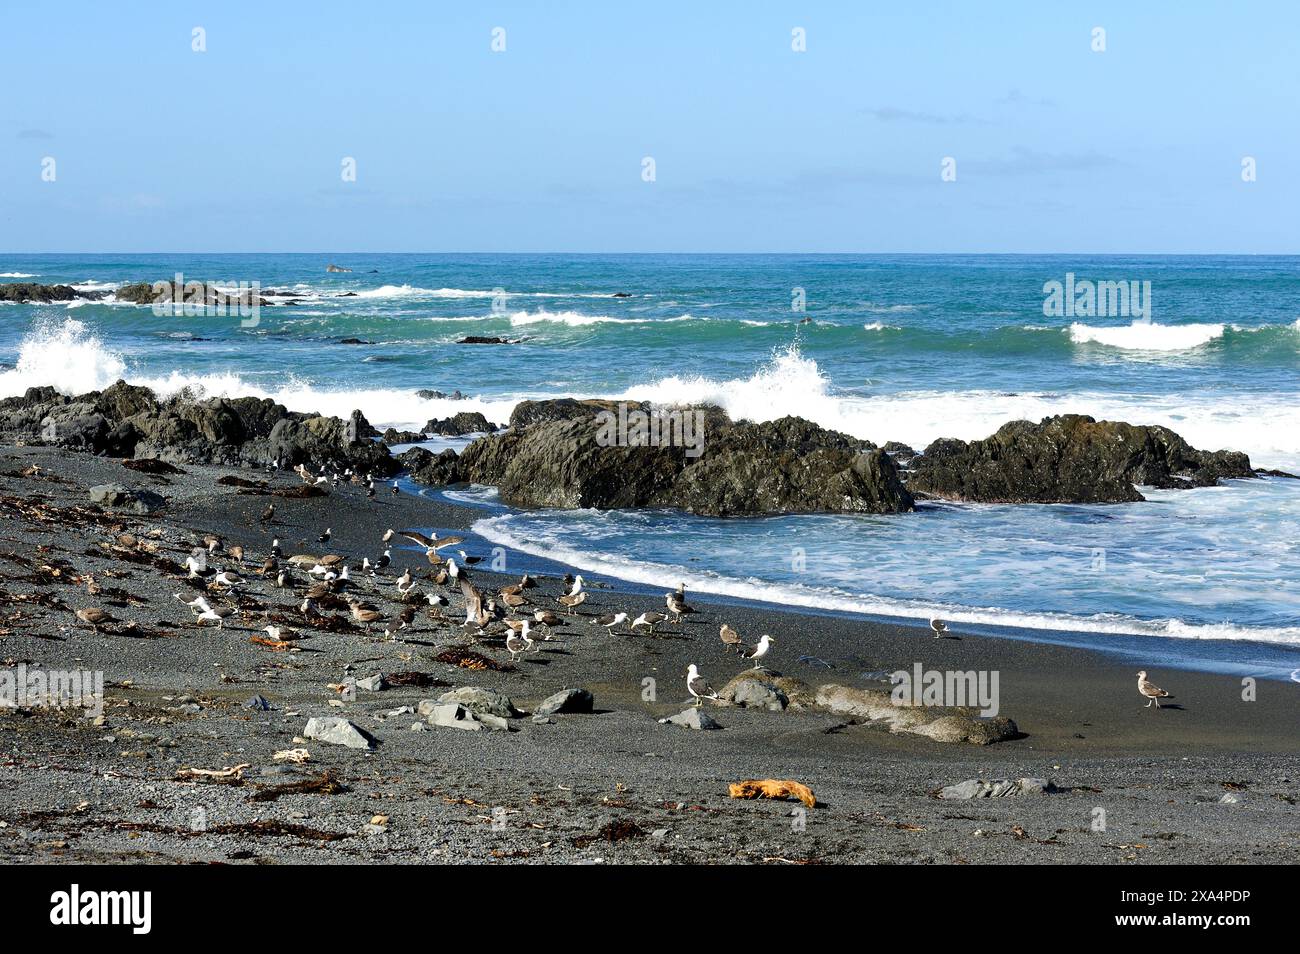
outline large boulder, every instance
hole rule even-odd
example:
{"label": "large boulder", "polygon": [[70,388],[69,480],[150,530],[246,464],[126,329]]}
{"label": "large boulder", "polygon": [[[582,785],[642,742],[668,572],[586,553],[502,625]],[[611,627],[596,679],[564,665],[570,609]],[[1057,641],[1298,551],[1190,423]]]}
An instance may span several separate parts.
{"label": "large boulder", "polygon": [[481,412],[460,412],[448,418],[432,419],[423,426],[423,433],[445,436],[459,436],[474,433],[483,433],[493,431],[497,429]]}
{"label": "large boulder", "polygon": [[1143,501],[1135,485],[1169,488],[1209,487],[1226,478],[1254,477],[1247,455],[1229,451],[1205,452],[1192,447],[1176,433],[1161,426],[1138,426],[1121,422],[1099,421],[1084,415],[1060,415],[1037,422],[1016,421],[1003,425],[992,437],[974,442],[946,439],[936,441],[910,463],[909,491],[953,500],[1013,503],[1086,503]]}
{"label": "large boulder", "polygon": [[985,745],[1020,737],[1015,721],[1004,717],[981,717],[975,710],[965,707],[909,706],[895,704],[890,691],[878,689],[866,689],[827,683],[817,688],[815,706],[831,712],[887,726],[891,732],[922,735],[937,742]]}
{"label": "large boulder", "polygon": [[668,412],[690,420],[690,427],[661,432],[676,437],[640,445],[626,427],[620,434],[609,418],[653,413],[649,405],[625,405],[622,414],[612,402],[564,400],[523,402],[512,416],[509,430],[471,442],[451,468],[441,467],[428,475],[436,482],[469,482],[497,486],[502,502],[514,506],[564,509],[666,507],[707,515],[833,512],[893,513],[913,510],[913,502],[890,456],[870,444],[791,416],[766,423],[732,422],[719,408],[679,408]]}

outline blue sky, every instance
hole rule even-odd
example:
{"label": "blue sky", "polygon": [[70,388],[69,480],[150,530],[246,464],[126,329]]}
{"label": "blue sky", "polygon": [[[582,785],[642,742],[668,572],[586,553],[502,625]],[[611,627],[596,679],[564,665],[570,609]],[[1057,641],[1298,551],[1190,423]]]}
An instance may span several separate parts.
{"label": "blue sky", "polygon": [[[1300,71],[1295,58],[1300,9],[1297,3],[677,3],[232,2],[6,4],[0,40],[0,251],[464,251],[1299,252]],[[956,159],[957,181],[940,180],[943,157]],[[356,158],[357,180],[341,181],[342,158]],[[1257,160],[1257,182],[1241,181],[1245,156]],[[807,52],[790,49],[794,27],[806,29]],[[206,53],[191,50],[193,27],[206,30]],[[506,51],[491,51],[492,28],[505,28]],[[1106,52],[1090,49],[1096,26],[1106,28]],[[656,181],[642,181],[642,159],[654,157]],[[55,159],[56,181],[41,181],[44,157]]]}

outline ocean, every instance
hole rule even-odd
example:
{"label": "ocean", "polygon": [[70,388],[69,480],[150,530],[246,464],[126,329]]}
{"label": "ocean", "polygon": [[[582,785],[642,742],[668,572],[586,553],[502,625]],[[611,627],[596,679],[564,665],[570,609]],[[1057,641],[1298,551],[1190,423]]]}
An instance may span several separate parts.
{"label": "ocean", "polygon": [[[1173,428],[1199,448],[1245,450],[1256,466],[1300,471],[1300,257],[752,255],[0,255],[0,281],[68,283],[89,291],[175,277],[288,291],[295,304],[262,308],[255,325],[234,317],[159,317],[147,306],[83,300],[54,305],[0,304],[0,397],[45,384],[76,394],[125,378],[160,391],[269,396],[292,408],[344,415],[359,407],[374,425],[410,429],[466,409],[503,424],[519,399],[566,395],[719,404],[734,417],[765,420],[793,414],[874,442],[901,441],[921,450],[936,437],[983,438],[1007,421],[1070,412]],[[1274,668],[1300,667],[1300,481],[1270,478],[1190,491],[1147,491],[1148,502],[1108,506],[924,504],[915,515],[707,519],[669,512],[513,512],[482,488],[454,492],[455,499],[483,508],[476,531],[489,541],[652,587],[686,583],[693,591],[898,619],[934,616],[1034,639],[1069,633],[1129,647],[1156,636],[1164,647],[1215,641],[1217,658],[1267,659]],[[1044,313],[1050,283],[1125,282],[1150,314]],[[512,345],[457,345],[466,334],[519,339]],[[464,400],[420,398],[420,389],[464,392]],[[353,270],[327,274],[327,261]]]}

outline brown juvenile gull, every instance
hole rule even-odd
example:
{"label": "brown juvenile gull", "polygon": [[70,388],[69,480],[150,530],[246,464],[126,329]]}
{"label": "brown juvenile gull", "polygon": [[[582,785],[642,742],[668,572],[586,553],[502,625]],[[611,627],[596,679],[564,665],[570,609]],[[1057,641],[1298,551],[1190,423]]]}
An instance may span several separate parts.
{"label": "brown juvenile gull", "polygon": [[1141,671],[1137,673],[1138,679],[1138,690],[1140,694],[1150,700],[1145,707],[1149,708],[1154,704],[1155,708],[1159,710],[1160,706],[1158,699],[1164,697],[1171,697],[1170,693],[1156,686],[1147,680],[1147,671]]}
{"label": "brown juvenile gull", "polygon": [[104,610],[96,607],[77,610],[75,614],[79,620],[91,626],[94,630],[98,631],[99,626],[110,623],[117,622],[117,620]]}
{"label": "brown juvenile gull", "polygon": [[724,623],[720,629],[720,638],[722,643],[730,647],[739,648],[742,644],[742,639],[739,633],[727,624]]}
{"label": "brown juvenile gull", "polygon": [[557,601],[565,608],[567,614],[571,615],[576,613],[577,607],[586,601],[587,595],[585,591],[572,595],[563,595],[559,597]]}
{"label": "brown juvenile gull", "polygon": [[692,663],[688,666],[687,677],[687,686],[688,690],[695,700],[695,705],[700,705],[704,699],[718,700],[717,693],[699,673],[696,664]]}

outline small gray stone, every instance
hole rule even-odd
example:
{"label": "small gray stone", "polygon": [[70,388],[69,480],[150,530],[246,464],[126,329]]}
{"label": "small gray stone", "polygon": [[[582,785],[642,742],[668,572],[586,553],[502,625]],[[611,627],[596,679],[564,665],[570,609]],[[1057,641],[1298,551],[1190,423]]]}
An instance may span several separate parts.
{"label": "small gray stone", "polygon": [[328,743],[342,745],[350,748],[369,749],[374,747],[376,741],[363,730],[348,720],[340,717],[316,717],[309,719],[303,733],[305,737]]}
{"label": "small gray stone", "polygon": [[1237,804],[1243,801],[1241,797],[1231,792],[1226,792],[1217,800],[1221,804]]}
{"label": "small gray stone", "polygon": [[508,696],[496,690],[482,687],[459,687],[445,693],[437,699],[437,703],[453,703],[458,704],[478,714],[485,713],[508,719],[520,715]]}
{"label": "small gray stone", "polygon": [[356,686],[361,689],[369,691],[379,691],[387,687],[387,683],[382,673],[378,673],[356,681]]}
{"label": "small gray stone", "polygon": [[537,714],[539,715],[534,715],[531,721],[535,724],[555,724],[555,720],[543,714]]}
{"label": "small gray stone", "polygon": [[552,695],[540,703],[535,709],[535,713],[539,715],[582,713],[591,713],[594,708],[594,697],[588,690],[580,688],[563,690]]}
{"label": "small gray stone", "polygon": [[489,713],[473,711],[458,703],[441,703],[433,706],[427,719],[429,725],[473,731],[493,730],[508,731],[512,728],[508,719]]}
{"label": "small gray stone", "polygon": [[658,720],[662,724],[669,723],[697,730],[714,730],[723,728],[720,724],[700,708],[693,706],[673,716]]}

